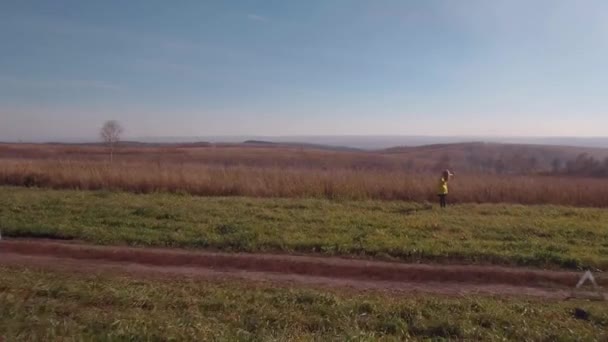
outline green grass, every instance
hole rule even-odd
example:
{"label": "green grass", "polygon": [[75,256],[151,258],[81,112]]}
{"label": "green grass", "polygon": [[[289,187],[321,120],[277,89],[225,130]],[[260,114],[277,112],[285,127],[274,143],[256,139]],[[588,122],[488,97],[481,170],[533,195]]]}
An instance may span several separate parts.
{"label": "green grass", "polygon": [[78,239],[97,244],[118,244],[219,249],[229,251],[318,253],[329,255],[349,255],[410,261],[485,263],[570,268],[591,267],[608,270],[608,211],[602,209],[549,206],[498,205],[494,204],[480,205],[470,204],[454,206],[444,210],[429,205],[394,201],[336,201],[317,199],[274,199],[203,197],[165,193],[141,195],[120,192],[66,191],[9,187],[0,187],[0,228],[4,236]]}
{"label": "green grass", "polygon": [[[600,302],[505,299],[486,297],[448,297],[418,296],[402,297],[386,293],[366,293],[351,291],[322,291],[306,288],[295,289],[254,283],[245,285],[234,282],[210,282],[195,280],[148,279],[144,281],[117,275],[91,275],[42,272],[37,270],[0,267],[0,336],[7,341],[29,340],[34,341],[128,341],[205,340],[246,341],[261,340],[374,341],[379,340],[430,339],[544,341],[602,340],[608,337],[608,306]],[[575,318],[576,307],[590,314],[586,319]]]}

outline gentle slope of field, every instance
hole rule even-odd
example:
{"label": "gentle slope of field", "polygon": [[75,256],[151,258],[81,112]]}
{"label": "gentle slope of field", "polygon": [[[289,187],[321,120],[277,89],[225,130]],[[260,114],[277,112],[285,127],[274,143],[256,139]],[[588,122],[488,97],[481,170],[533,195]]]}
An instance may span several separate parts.
{"label": "gentle slope of field", "polygon": [[165,246],[216,249],[228,251],[261,252],[315,253],[413,261],[508,264],[557,267],[573,269],[585,267],[608,269],[608,212],[600,209],[550,206],[494,205],[461,205],[442,210],[434,206],[413,203],[378,201],[335,201],[311,199],[210,198],[165,194],[138,195],[127,193],[49,190],[2,187],[0,191],[0,227],[3,235],[11,237],[48,237],[58,239],[76,239],[98,244],[123,244],[145,246]]}
{"label": "gentle slope of field", "polygon": [[9,341],[32,340],[253,340],[390,340],[442,338],[477,340],[505,339],[510,340],[605,340],[608,323],[608,309],[604,303],[573,301],[564,302],[528,299],[473,297],[400,296],[393,293],[363,293],[358,291],[301,289],[278,287],[256,282],[247,284],[231,281],[210,282],[199,279],[151,278],[141,279],[108,274],[52,273],[26,268],[0,267],[0,335]]}

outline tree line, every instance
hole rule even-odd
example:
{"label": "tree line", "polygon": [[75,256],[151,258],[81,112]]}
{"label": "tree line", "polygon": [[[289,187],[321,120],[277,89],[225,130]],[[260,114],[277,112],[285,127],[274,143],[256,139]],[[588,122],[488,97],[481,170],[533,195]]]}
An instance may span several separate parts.
{"label": "tree line", "polygon": [[506,156],[483,156],[476,154],[470,154],[465,159],[465,163],[461,165],[457,165],[446,155],[440,157],[432,168],[433,171],[437,171],[456,167],[462,171],[486,174],[495,174],[504,175],[511,174],[516,175],[539,174],[591,177],[608,177],[608,157],[604,159],[598,159],[587,153],[582,153],[575,158],[570,160],[561,159],[556,157],[552,160],[542,159],[534,156],[518,155],[518,154]]}
{"label": "tree line", "polygon": [[608,157],[602,160],[594,157],[587,153],[579,154],[576,159],[568,161],[564,163],[558,159],[554,159],[552,167],[552,173],[559,175],[585,176],[590,177],[608,177]]}

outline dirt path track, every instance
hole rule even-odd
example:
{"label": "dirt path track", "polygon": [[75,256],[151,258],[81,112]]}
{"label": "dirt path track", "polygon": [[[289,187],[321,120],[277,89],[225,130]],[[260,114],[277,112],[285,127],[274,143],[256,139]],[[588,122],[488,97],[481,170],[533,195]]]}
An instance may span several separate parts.
{"label": "dirt path track", "polygon": [[452,295],[471,294],[525,295],[558,298],[565,298],[581,276],[580,272],[549,271],[489,266],[423,265],[336,258],[305,256],[257,254],[236,254],[188,251],[175,249],[164,249],[96,246],[40,240],[1,240],[0,245],[0,265],[21,265],[53,269],[60,268],[72,271],[99,272],[109,271],[137,275],[164,274],[210,278],[237,278],[294,284],[348,287],[360,289],[377,289],[439,293]]}

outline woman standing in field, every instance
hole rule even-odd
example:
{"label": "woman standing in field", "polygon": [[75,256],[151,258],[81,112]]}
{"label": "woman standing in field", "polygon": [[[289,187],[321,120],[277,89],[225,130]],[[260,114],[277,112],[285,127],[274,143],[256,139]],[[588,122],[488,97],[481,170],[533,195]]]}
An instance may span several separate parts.
{"label": "woman standing in field", "polygon": [[448,193],[448,182],[451,177],[453,177],[453,175],[449,170],[445,170],[442,174],[442,176],[439,182],[438,194],[440,201],[440,207],[444,209],[447,205],[447,201],[446,200]]}

